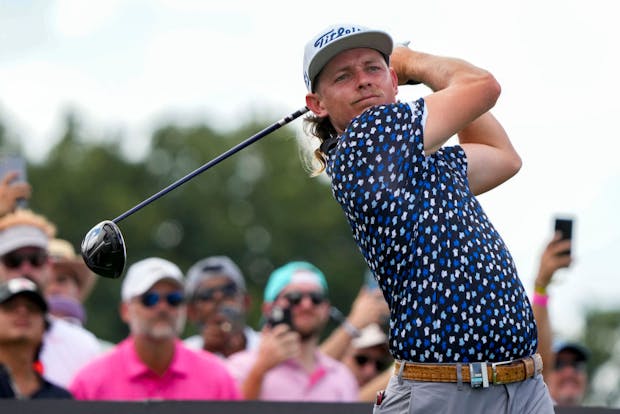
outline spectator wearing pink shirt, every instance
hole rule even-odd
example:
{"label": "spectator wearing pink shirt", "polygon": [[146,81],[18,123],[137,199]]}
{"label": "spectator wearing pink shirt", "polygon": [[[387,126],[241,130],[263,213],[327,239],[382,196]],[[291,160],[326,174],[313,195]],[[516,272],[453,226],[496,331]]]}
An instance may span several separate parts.
{"label": "spectator wearing pink shirt", "polygon": [[240,393],[233,378],[218,357],[205,351],[199,353],[186,348],[178,337],[185,323],[186,306],[184,302],[182,272],[177,266],[166,260],[158,258],[148,258],[136,263],[129,268],[122,285],[120,316],[130,327],[130,336],[105,354],[88,364],[78,372],[69,387],[76,399],[89,400],[236,400],[240,398]]}
{"label": "spectator wearing pink shirt", "polygon": [[[330,305],[327,296],[327,282],[322,272],[310,263],[302,262],[292,262],[277,269],[271,274],[264,292],[263,314],[268,321],[261,333],[260,343],[257,348],[236,353],[230,356],[227,362],[228,366],[240,385],[244,398],[256,400],[342,402],[358,401],[358,387],[356,379],[345,365],[321,352],[318,345],[321,333],[329,319]],[[281,313],[285,315],[290,310],[290,318],[284,317],[284,323],[277,323],[274,318]]]}

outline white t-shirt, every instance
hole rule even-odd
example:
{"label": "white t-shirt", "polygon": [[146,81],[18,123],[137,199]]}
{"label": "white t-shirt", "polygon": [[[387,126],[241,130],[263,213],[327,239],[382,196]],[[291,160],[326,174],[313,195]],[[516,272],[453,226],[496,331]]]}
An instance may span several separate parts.
{"label": "white t-shirt", "polygon": [[67,387],[74,376],[80,368],[101,353],[102,349],[99,340],[91,332],[80,326],[52,316],[48,315],[51,325],[44,335],[43,342],[43,346],[40,357],[44,371],[43,376],[49,381],[55,384],[63,387]]}

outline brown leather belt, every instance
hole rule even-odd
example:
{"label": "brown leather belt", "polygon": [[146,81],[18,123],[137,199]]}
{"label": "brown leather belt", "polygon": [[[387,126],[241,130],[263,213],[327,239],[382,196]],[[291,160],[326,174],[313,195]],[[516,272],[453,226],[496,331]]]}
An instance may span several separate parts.
{"label": "brown leather belt", "polygon": [[[402,371],[402,378],[413,381],[468,383],[475,388],[508,383],[519,382],[532,377],[542,372],[542,357],[537,353],[531,356],[512,361],[489,363],[482,362],[457,364],[459,363],[419,363],[405,362]],[[396,361],[394,374],[398,376],[403,362]]]}

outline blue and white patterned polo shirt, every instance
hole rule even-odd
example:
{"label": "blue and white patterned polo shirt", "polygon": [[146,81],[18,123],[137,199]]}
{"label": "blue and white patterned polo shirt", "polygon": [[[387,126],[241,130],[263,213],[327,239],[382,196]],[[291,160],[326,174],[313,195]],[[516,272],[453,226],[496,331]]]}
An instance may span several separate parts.
{"label": "blue and white patterned polo shirt", "polygon": [[537,346],[537,332],[532,310],[508,249],[470,190],[467,179],[467,159],[461,146],[445,147],[429,156],[423,153],[423,127],[424,99],[409,104],[399,103],[371,108],[353,120],[328,156],[327,174],[331,177],[333,194],[344,210],[356,241],[369,266],[375,274],[391,309],[390,334],[390,350],[396,359],[421,362],[443,362],[506,361],[534,354]]}

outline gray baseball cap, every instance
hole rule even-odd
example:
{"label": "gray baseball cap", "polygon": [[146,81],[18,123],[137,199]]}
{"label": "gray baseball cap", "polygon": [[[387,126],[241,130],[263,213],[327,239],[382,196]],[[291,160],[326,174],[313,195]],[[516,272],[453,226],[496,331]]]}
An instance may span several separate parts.
{"label": "gray baseball cap", "polygon": [[346,50],[357,48],[370,48],[379,51],[388,61],[393,49],[393,41],[390,35],[383,31],[375,30],[363,26],[352,24],[337,24],[332,26],[327,27],[314,37],[306,44],[303,63],[304,81],[309,92],[313,92],[315,78],[329,61],[338,54]]}
{"label": "gray baseball cap", "polygon": [[212,277],[221,276],[225,276],[232,280],[241,291],[246,292],[246,287],[245,280],[238,266],[227,256],[213,256],[202,259],[191,266],[187,273],[186,280],[186,293],[189,297],[195,293],[201,281]]}

